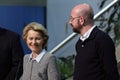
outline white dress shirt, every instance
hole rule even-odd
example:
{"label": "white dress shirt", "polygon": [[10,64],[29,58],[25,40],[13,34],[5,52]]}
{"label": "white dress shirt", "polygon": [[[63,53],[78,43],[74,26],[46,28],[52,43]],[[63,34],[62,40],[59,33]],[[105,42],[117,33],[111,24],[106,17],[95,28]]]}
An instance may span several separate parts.
{"label": "white dress shirt", "polygon": [[89,29],[83,36],[80,36],[80,39],[83,41],[85,41],[90,35],[92,31],[95,27],[95,25]]}
{"label": "white dress shirt", "polygon": [[31,52],[29,60],[35,60],[39,63],[42,58],[46,52],[46,50],[44,48],[41,53],[35,58],[34,59],[32,58],[32,54]]}

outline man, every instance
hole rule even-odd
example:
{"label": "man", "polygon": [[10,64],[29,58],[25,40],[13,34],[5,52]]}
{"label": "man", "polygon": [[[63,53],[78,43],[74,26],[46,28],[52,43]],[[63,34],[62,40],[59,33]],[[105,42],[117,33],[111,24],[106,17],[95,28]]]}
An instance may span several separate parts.
{"label": "man", "polygon": [[80,4],[76,6],[72,9],[69,23],[70,23],[74,32],[81,34],[80,39],[77,41],[76,46],[76,51],[77,53],[75,59],[75,66],[73,80],[119,80],[119,76],[117,68],[117,63],[115,53],[115,47],[113,42],[111,38],[105,33],[97,28],[98,27],[94,25],[94,21],[93,16],[94,18],[94,13],[91,6],[87,4],[83,3],[85,4]]}
{"label": "man", "polygon": [[21,76],[22,72],[22,65],[23,55],[24,55],[22,47],[20,43],[19,35],[15,33],[5,29],[1,28],[0,29],[0,80],[19,80],[17,79]]}

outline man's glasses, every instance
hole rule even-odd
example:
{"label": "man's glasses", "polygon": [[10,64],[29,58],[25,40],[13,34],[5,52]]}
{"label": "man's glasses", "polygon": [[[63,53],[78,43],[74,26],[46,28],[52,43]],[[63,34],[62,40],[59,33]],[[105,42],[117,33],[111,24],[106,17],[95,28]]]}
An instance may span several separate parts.
{"label": "man's glasses", "polygon": [[69,20],[71,22],[77,18],[78,18],[82,17],[80,16],[76,17],[70,17]]}

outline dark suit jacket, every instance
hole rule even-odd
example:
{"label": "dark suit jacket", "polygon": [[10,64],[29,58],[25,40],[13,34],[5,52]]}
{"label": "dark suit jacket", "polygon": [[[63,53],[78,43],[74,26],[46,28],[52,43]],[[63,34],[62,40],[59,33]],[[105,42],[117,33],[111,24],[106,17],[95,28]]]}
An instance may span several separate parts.
{"label": "dark suit jacket", "polygon": [[74,80],[119,80],[119,76],[117,68],[117,64],[115,54],[115,48],[114,44],[112,40],[107,34],[100,30],[96,27],[95,27],[88,38],[83,42],[79,39],[76,45],[76,49],[77,53],[75,60],[75,65]]}
{"label": "dark suit jacket", "polygon": [[[8,30],[1,28],[0,29],[0,80],[15,80],[15,79],[16,77],[20,77],[22,73],[22,65],[23,55],[24,55],[22,47],[20,43],[19,35],[14,32],[12,32]],[[18,80],[18,78],[16,79],[17,80]]]}

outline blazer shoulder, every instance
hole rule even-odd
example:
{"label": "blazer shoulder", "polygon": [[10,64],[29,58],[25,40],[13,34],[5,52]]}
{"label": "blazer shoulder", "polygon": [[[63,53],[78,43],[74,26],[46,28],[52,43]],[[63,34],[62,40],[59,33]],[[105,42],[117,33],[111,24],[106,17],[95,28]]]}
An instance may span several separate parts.
{"label": "blazer shoulder", "polygon": [[26,54],[25,53],[24,58],[29,58],[30,56],[30,54]]}
{"label": "blazer shoulder", "polygon": [[55,55],[53,54],[51,54],[48,52],[43,56],[47,58],[51,57],[55,57]]}
{"label": "blazer shoulder", "polygon": [[24,64],[28,63],[26,62],[29,61],[30,54],[26,54],[25,56],[24,54]]}
{"label": "blazer shoulder", "polygon": [[55,58],[54,54],[51,54],[47,52],[47,54],[46,52],[42,59],[43,63],[45,61],[48,61],[53,58],[55,59]]}

